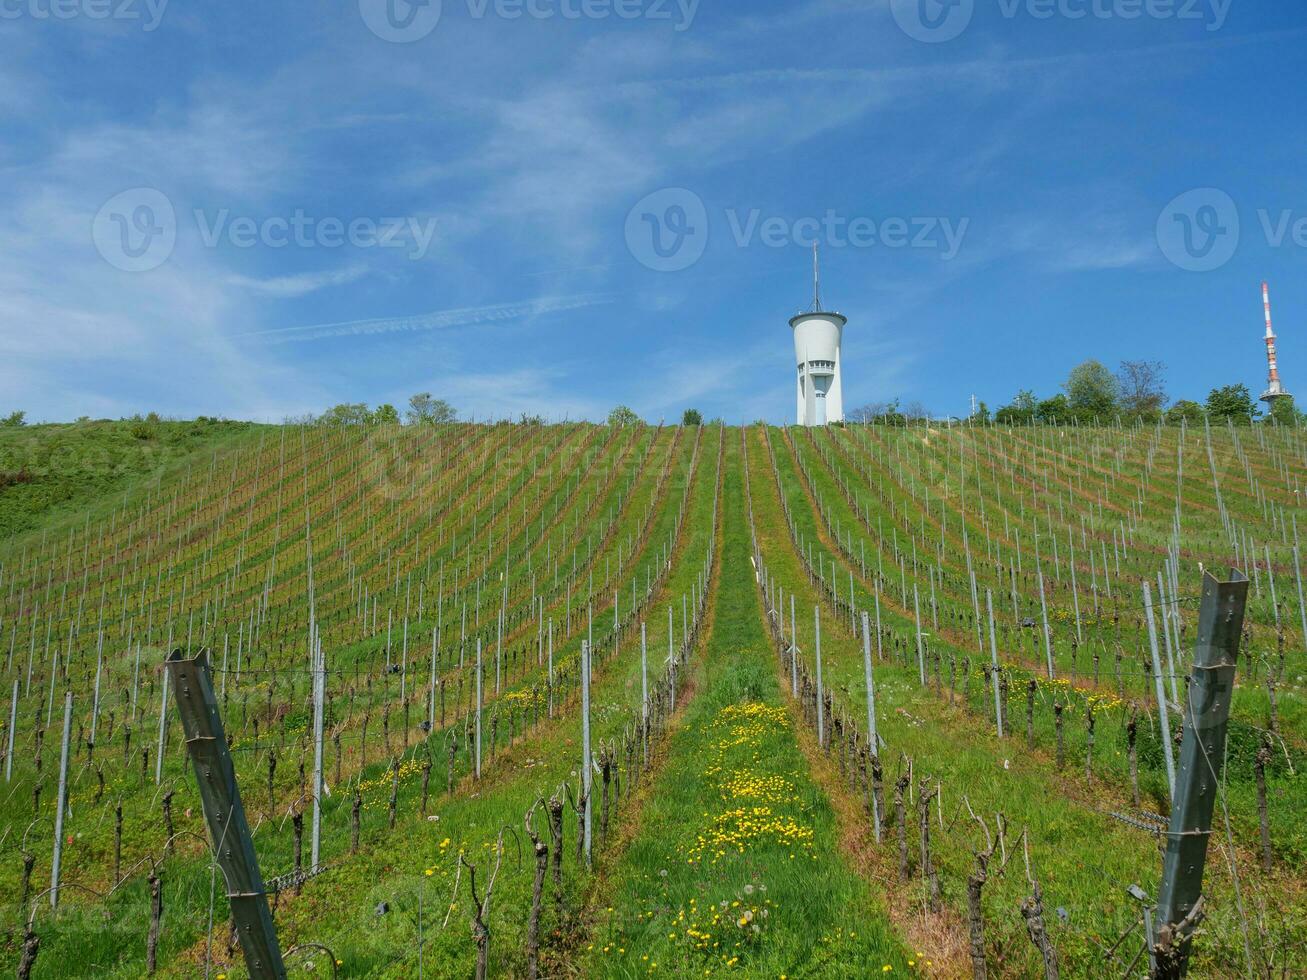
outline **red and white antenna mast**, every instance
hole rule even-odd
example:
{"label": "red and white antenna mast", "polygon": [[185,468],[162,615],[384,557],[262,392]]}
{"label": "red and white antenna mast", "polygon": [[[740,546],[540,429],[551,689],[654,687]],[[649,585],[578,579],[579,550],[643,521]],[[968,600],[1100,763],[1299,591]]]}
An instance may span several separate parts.
{"label": "red and white antenna mast", "polygon": [[1267,349],[1268,367],[1268,388],[1261,396],[1260,400],[1271,404],[1278,398],[1287,396],[1288,392],[1283,389],[1278,372],[1278,366],[1274,332],[1273,331],[1268,283],[1263,282],[1262,287],[1266,327],[1265,340]]}

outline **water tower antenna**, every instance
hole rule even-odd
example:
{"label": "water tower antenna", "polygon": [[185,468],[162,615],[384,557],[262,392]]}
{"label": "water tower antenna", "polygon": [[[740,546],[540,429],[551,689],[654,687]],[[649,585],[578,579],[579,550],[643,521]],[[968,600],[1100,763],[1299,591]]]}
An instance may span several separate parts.
{"label": "water tower antenna", "polygon": [[814,295],[812,311],[816,312],[822,310],[820,299],[819,284],[818,245],[814,240],[813,247],[813,267]]}

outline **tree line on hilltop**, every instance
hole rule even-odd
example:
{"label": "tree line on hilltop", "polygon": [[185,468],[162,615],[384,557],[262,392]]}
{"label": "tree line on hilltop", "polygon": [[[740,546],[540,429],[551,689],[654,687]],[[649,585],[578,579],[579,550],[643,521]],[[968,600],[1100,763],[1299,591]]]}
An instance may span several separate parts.
{"label": "tree line on hilltop", "polygon": [[[1257,422],[1294,426],[1307,423],[1307,416],[1297,410],[1291,395],[1282,396],[1264,412],[1245,384],[1232,384],[1212,389],[1203,403],[1183,398],[1170,403],[1164,384],[1165,367],[1160,361],[1124,360],[1115,374],[1093,358],[1074,367],[1059,392],[1042,400],[1030,389],[1021,389],[1010,402],[993,411],[981,400],[967,421],[982,424],[1016,425],[1043,424],[1113,424],[1117,421],[1171,424],[1213,422],[1247,426]],[[339,403],[321,413],[287,417],[286,424],[338,426],[373,426],[391,424],[428,425],[450,424],[459,420],[458,411],[446,400],[423,391],[411,396],[403,413],[392,404]],[[898,398],[866,404],[849,412],[848,422],[905,426],[935,418],[921,401],[913,401],[903,406]],[[610,410],[606,421],[609,426],[640,425],[645,421],[629,406],[619,405]],[[150,438],[160,419],[156,414],[128,419],[139,438]],[[0,429],[27,425],[24,411],[16,411],[0,418]],[[685,409],[680,425],[695,426],[705,423],[702,414],[695,408]],[[547,421],[542,415],[522,413],[516,422],[541,426]],[[200,417],[197,422],[219,421]],[[723,422],[717,417],[710,424]]]}
{"label": "tree line on hilltop", "polygon": [[[970,421],[1005,425],[1052,424],[1108,424],[1116,421],[1172,424],[1214,422],[1248,426],[1258,421],[1291,426],[1307,422],[1307,417],[1297,410],[1291,396],[1281,397],[1264,413],[1245,384],[1231,384],[1211,389],[1204,403],[1182,398],[1171,403],[1164,383],[1165,367],[1161,361],[1124,360],[1115,374],[1097,360],[1089,359],[1073,368],[1059,393],[1041,400],[1031,389],[1020,389],[1011,402],[992,412],[984,401],[978,403]],[[928,410],[919,401],[903,406],[897,400],[869,403],[849,413],[851,422],[903,425],[932,418]]]}

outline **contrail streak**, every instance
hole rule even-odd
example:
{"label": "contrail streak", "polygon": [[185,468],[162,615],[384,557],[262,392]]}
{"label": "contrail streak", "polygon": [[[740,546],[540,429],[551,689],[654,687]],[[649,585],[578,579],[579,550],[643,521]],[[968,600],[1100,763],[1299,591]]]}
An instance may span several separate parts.
{"label": "contrail streak", "polygon": [[570,296],[538,298],[534,300],[432,312],[415,316],[358,320],[247,332],[234,336],[259,338],[268,343],[285,343],[341,336],[360,336],[401,332],[411,332],[497,322],[599,305],[613,301],[611,294],[580,294]]}

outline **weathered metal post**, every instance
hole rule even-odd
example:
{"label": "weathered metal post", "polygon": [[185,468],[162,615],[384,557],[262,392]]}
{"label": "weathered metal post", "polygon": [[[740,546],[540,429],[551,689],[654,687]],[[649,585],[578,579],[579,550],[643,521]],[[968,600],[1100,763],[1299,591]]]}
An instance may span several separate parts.
{"label": "weathered metal post", "polygon": [[580,661],[582,706],[582,801],[584,821],[584,851],[587,867],[592,864],[592,764],[590,718],[590,646],[588,641],[582,641]]}
{"label": "weathered metal post", "polygon": [[325,657],[315,627],[314,632],[315,648],[315,668],[313,674],[313,694],[314,708],[313,717],[314,753],[312,794],[313,806],[311,833],[311,870],[317,873],[320,863],[322,797],[324,786],[324,776],[323,772],[326,681]]}
{"label": "weathered metal post", "polygon": [[[871,755],[876,756],[879,752],[875,705],[875,689],[870,646],[869,623],[868,613],[863,609],[861,617],[865,680],[867,691],[868,744]],[[874,837],[878,844],[881,839],[880,815],[876,795],[871,793]]]}
{"label": "weathered metal post", "polygon": [[65,697],[65,706],[55,821],[51,875],[50,901],[52,909],[57,907],[58,903],[63,837],[64,814],[67,808],[67,775],[72,714],[72,692],[68,691]]}
{"label": "weathered metal post", "polygon": [[161,702],[158,731],[155,776],[156,785],[161,784],[166,740],[166,730],[168,695],[168,686],[166,682],[161,685]]}
{"label": "weathered metal post", "polygon": [[1193,931],[1202,917],[1202,878],[1220,779],[1249,581],[1241,572],[1233,571],[1229,582],[1220,582],[1209,573],[1204,574],[1192,676],[1184,712],[1184,734],[1163,867],[1155,934],[1150,938],[1154,959],[1152,976],[1158,980],[1177,980],[1186,974]]}
{"label": "weathered metal post", "polygon": [[1176,778],[1169,722],[1169,716],[1156,633],[1156,629],[1149,583],[1144,579],[1142,586],[1147,623],[1151,649],[1156,697],[1159,711],[1160,738],[1164,754],[1168,780],[1168,794],[1174,801]]}
{"label": "weathered metal post", "polygon": [[175,689],[177,707],[195,774],[215,859],[223,873],[233,918],[251,978],[286,978],[286,972],[231,761],[205,652],[186,660],[178,649],[168,656],[166,668]]}
{"label": "weathered metal post", "polygon": [[15,732],[17,721],[17,712],[19,688],[19,680],[15,677],[13,689],[7,737],[6,764],[5,777],[7,782],[11,781],[14,749]]}
{"label": "weathered metal post", "polygon": [[1054,669],[1051,632],[1049,624],[1042,568],[1038,568],[1038,579],[1042,619],[1043,632],[1047,663],[1047,669],[1049,680],[1054,678]]}
{"label": "weathered metal post", "polygon": [[791,693],[793,698],[797,699],[798,695],[797,656],[798,651],[795,618],[795,598],[792,592],[790,598],[790,643],[789,652],[791,672]]}
{"label": "weathered metal post", "polygon": [[997,651],[991,589],[986,589],[986,605],[988,620],[990,640],[992,673],[991,677],[994,697],[997,735],[1001,739],[1004,735],[999,673],[1000,669]]}
{"label": "weathered metal post", "polygon": [[816,682],[816,710],[818,747],[825,747],[824,712],[823,669],[821,648],[820,605],[814,605],[814,635]]}
{"label": "weathered metal post", "polygon": [[481,639],[478,635],[476,649],[476,705],[475,728],[475,778],[479,781],[481,777],[482,735],[482,690],[483,676]]}

